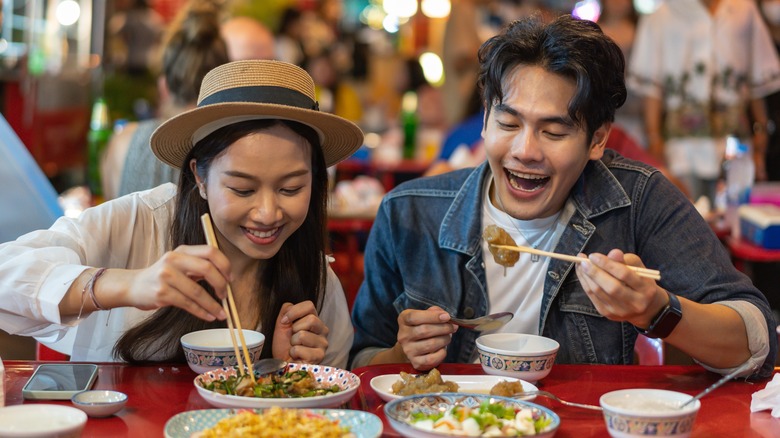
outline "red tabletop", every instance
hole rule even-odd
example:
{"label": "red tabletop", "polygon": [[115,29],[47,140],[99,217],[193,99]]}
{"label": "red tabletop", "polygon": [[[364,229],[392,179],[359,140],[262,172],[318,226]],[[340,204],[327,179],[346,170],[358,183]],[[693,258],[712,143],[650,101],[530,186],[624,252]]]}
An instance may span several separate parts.
{"label": "red tabletop", "polygon": [[[116,415],[106,418],[89,418],[83,433],[83,437],[162,437],[165,423],[173,416],[182,411],[212,408],[196,391],[192,382],[197,375],[185,365],[164,365],[132,366],[124,364],[99,364],[99,374],[94,388],[119,390],[129,395],[127,406]],[[567,400],[596,404],[600,395],[611,390],[636,387],[672,389],[691,394],[698,392],[717,380],[718,376],[707,372],[697,366],[644,366],[564,365],[556,364],[550,375],[537,384],[541,389],[548,390]],[[732,381],[702,399],[702,407],[694,427],[693,437],[780,437],[780,419],[773,418],[767,411],[751,414],[749,409],[752,393],[765,387],[766,381],[753,384],[742,381]],[[551,408],[561,417],[561,428],[555,437],[600,437],[607,436],[601,413],[562,406],[539,397],[535,401]],[[354,370],[361,377],[361,387],[349,404],[349,408],[370,411],[384,419],[383,402],[369,386],[371,378],[378,375],[414,371],[407,365],[382,365]],[[70,401],[29,401],[22,398],[22,387],[40,362],[4,361],[6,373],[6,405],[29,403],[52,403],[70,405]],[[439,368],[443,374],[482,374],[480,365],[469,364],[443,364]],[[385,423],[385,436],[397,436],[391,427]]]}
{"label": "red tabletop", "polygon": [[[597,405],[602,394],[614,390],[639,387],[674,390],[694,395],[716,381],[720,376],[709,372],[698,366],[656,366],[566,365],[556,364],[549,375],[537,384],[539,388],[552,392],[564,400]],[[751,394],[763,388],[767,382],[750,383],[743,381],[730,381],[704,398],[694,426],[692,437],[780,437],[780,419],[773,418],[768,411],[750,413]],[[561,417],[561,426],[555,438],[574,437],[608,437],[603,417],[599,412],[565,406],[538,396],[533,402],[549,407]],[[377,414],[384,422],[384,436],[393,437],[398,436],[388,423],[383,413],[384,401],[370,388],[370,380],[377,375],[397,373],[401,371],[414,372],[410,365],[382,365],[355,369],[355,373],[361,378],[361,387],[349,407]],[[437,368],[443,374],[484,374],[479,364],[443,364]]]}

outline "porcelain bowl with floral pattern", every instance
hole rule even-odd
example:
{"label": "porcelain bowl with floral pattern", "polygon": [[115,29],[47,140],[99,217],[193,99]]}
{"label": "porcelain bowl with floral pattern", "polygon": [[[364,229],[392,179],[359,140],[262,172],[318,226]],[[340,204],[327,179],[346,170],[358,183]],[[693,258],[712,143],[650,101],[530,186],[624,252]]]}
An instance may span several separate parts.
{"label": "porcelain bowl with floral pattern", "polygon": [[[237,363],[235,352],[229,329],[225,328],[199,330],[181,336],[181,342],[188,364],[193,371],[199,374],[225,367],[235,367]],[[244,329],[243,333],[250,359],[254,363],[260,360],[265,337],[261,332]],[[244,360],[244,352],[240,351],[241,359]],[[234,332],[238,342],[238,333]]]}
{"label": "porcelain bowl with floral pattern", "polygon": [[552,339],[535,335],[516,333],[496,333],[483,335],[477,338],[476,343],[480,362],[484,371],[488,374],[513,377],[534,383],[546,377],[552,369],[559,347],[559,343]]}
{"label": "porcelain bowl with floral pattern", "polygon": [[674,391],[655,389],[644,389],[639,388],[613,391],[600,396],[600,403],[608,432],[612,438],[641,438],[652,437],[685,438],[691,435],[696,417],[701,405],[698,399],[681,410],[680,406],[691,399],[691,395]]}

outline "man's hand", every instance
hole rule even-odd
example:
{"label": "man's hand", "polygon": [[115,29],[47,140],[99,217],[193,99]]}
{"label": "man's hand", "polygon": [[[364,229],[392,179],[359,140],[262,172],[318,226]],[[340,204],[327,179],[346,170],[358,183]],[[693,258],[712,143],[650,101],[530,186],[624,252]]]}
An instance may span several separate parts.
{"label": "man's hand", "polygon": [[397,339],[404,353],[414,368],[422,371],[431,369],[443,362],[446,356],[446,349],[451,341],[452,335],[458,327],[448,322],[450,318],[449,314],[439,307],[433,306],[426,310],[415,310],[409,309],[402,311],[398,318],[399,330]]}

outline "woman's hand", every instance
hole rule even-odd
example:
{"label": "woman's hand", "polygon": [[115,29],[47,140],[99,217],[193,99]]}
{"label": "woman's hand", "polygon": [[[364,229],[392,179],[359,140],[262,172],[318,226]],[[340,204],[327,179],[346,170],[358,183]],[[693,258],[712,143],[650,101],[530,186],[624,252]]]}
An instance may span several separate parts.
{"label": "woman's hand", "polygon": [[449,322],[450,315],[438,306],[433,306],[426,310],[417,310],[407,309],[401,312],[398,318],[399,329],[397,340],[404,353],[415,369],[422,370],[429,370],[443,362],[446,356],[446,349],[451,341],[452,335],[458,327]]}
{"label": "woman's hand", "polygon": [[633,254],[625,254],[618,249],[614,249],[606,255],[595,253],[588,256],[589,261],[576,264],[576,273],[586,293],[600,314],[613,321],[626,321],[638,327],[648,327],[653,317],[668,303],[668,297],[664,290],[656,284],[654,280],[641,277],[633,271],[629,269],[627,265],[640,267],[645,267],[639,257]]}
{"label": "woman's hand", "polygon": [[296,304],[284,303],[277,318],[272,345],[273,357],[290,361],[317,364],[321,363],[324,358],[328,345],[327,336],[329,332],[328,328],[318,316],[316,309],[312,301],[306,301]]}
{"label": "woman's hand", "polygon": [[167,252],[153,265],[145,269],[134,271],[126,271],[130,276],[125,298],[128,305],[144,310],[150,310],[166,306],[176,306],[206,321],[212,321],[216,319],[225,320],[225,315],[220,303],[213,298],[197,281],[204,280],[212,286],[219,298],[226,297],[228,280],[230,276],[230,265],[226,256],[216,248],[205,245],[190,246],[182,245],[172,251]]}

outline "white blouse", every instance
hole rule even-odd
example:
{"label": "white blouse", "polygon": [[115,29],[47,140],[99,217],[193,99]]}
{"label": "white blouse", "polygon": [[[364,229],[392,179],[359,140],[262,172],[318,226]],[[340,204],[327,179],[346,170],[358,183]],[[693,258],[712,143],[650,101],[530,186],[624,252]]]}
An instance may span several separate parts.
{"label": "white blouse", "polygon": [[[109,311],[97,311],[81,317],[60,317],[59,304],[72,282],[88,267],[139,269],[152,265],[168,250],[170,229],[175,206],[176,185],[168,183],[147,191],[130,194],[86,210],[77,219],[62,217],[49,229],[32,232],[14,241],[0,245],[0,328],[11,334],[30,336],[59,351],[70,355],[73,361],[113,362],[112,350],[119,337],[126,331],[154,313],[130,307],[116,308]],[[325,297],[319,316],[329,329],[328,346],[323,364],[345,368],[354,335],[344,292],[334,272],[329,267]]]}

